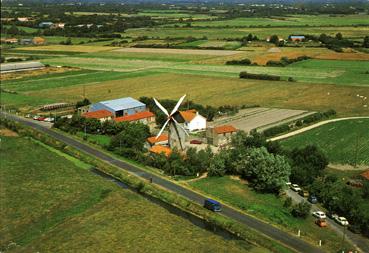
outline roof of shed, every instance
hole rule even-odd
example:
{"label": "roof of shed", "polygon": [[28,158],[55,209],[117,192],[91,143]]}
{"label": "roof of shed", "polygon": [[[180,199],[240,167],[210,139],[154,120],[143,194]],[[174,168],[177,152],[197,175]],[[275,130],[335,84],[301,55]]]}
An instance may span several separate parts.
{"label": "roof of shed", "polygon": [[236,128],[231,125],[222,125],[224,126],[219,126],[214,128],[215,133],[220,134],[227,133],[236,132],[237,130]]}
{"label": "roof of shed", "polygon": [[157,136],[154,136],[147,138],[147,140],[150,144],[154,144],[160,142],[168,141],[169,138],[168,135],[163,134],[161,135],[157,138],[155,137]]}
{"label": "roof of shed", "polygon": [[168,157],[171,154],[172,150],[168,147],[167,147],[160,145],[156,145],[152,147],[151,147],[149,151],[153,153],[160,154],[162,153]]}
{"label": "roof of shed", "polygon": [[145,104],[137,100],[130,97],[126,97],[124,98],[123,98],[112,100],[98,102],[114,110],[115,111],[123,110],[133,108],[144,106],[145,106]]}

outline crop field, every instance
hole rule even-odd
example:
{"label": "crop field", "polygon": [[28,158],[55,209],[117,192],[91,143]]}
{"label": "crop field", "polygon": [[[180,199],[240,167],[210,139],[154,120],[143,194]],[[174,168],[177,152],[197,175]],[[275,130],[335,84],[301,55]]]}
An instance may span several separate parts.
{"label": "crop field", "polygon": [[340,246],[341,241],[339,236],[329,228],[321,229],[314,224],[314,219],[311,215],[306,220],[293,217],[283,205],[284,199],[280,198],[273,194],[258,193],[249,188],[245,182],[237,179],[233,179],[227,175],[223,177],[210,177],[187,183],[192,187],[205,193],[210,196],[213,196],[225,203],[229,204],[263,220],[277,225],[283,229],[296,233],[300,229],[303,237],[313,243],[322,240],[324,249],[328,252],[335,252]]}
{"label": "crop field", "polygon": [[321,27],[328,26],[346,26],[365,25],[369,25],[369,15],[337,15],[333,16],[329,15],[293,15],[289,16],[283,17],[259,18],[239,18],[224,20],[206,21],[192,22],[192,26],[220,27],[224,27],[227,26],[231,27],[254,26],[292,26],[317,26]]}
{"label": "crop field", "polygon": [[98,46],[78,45],[72,45],[74,46],[66,45],[51,45],[49,46],[26,47],[21,47],[16,50],[38,51],[47,51],[54,52],[52,51],[71,52],[92,53],[92,52],[107,51],[115,48],[114,47]]}
{"label": "crop field", "polygon": [[280,142],[285,147],[291,149],[297,147],[304,146],[308,144],[313,144],[319,146],[325,153],[331,162],[331,163],[348,164],[356,164],[369,165],[369,119],[356,119],[352,120],[348,120],[330,123],[308,131],[291,137]]}
{"label": "crop field", "polygon": [[106,252],[117,252],[121,251],[138,252],[166,252],[181,251],[204,252],[210,251],[223,252],[252,252],[257,253],[268,252],[264,249],[252,246],[246,242],[235,240],[227,240],[209,231],[196,226],[191,222],[172,213],[156,204],[150,202],[141,196],[126,189],[121,188],[111,182],[96,176],[88,170],[89,166],[71,157],[65,155],[47,146],[23,137],[11,137],[2,136],[1,148],[2,174],[0,181],[5,190],[1,192],[0,198],[2,209],[1,215],[0,244],[2,250],[7,249],[14,252],[96,252],[102,249]]}
{"label": "crop field", "polygon": [[369,26],[362,26],[354,27],[350,26],[334,27],[307,27],[266,27],[238,28],[233,28],[231,27],[226,29],[213,27],[208,28],[198,27],[180,27],[176,28],[172,27],[138,28],[132,29],[128,29],[123,35],[133,37],[143,36],[164,38],[171,37],[169,38],[187,37],[191,36],[197,38],[201,38],[204,36],[212,40],[230,38],[240,38],[251,33],[258,36],[259,38],[264,39],[274,34],[286,39],[289,35],[294,34],[298,31],[299,34],[304,34],[319,35],[323,33],[333,36],[339,32],[345,37],[352,38],[359,38],[361,39],[369,33]]}

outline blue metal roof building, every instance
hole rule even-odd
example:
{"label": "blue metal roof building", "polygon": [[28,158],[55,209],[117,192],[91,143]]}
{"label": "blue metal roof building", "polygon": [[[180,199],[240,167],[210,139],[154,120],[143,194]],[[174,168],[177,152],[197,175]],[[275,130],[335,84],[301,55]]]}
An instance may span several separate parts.
{"label": "blue metal roof building", "polygon": [[115,117],[119,117],[133,114],[147,110],[146,109],[146,105],[143,103],[137,100],[130,97],[125,97],[127,98],[122,98],[113,100],[103,101],[91,105],[90,110],[91,112],[104,109],[109,111],[112,112]]}

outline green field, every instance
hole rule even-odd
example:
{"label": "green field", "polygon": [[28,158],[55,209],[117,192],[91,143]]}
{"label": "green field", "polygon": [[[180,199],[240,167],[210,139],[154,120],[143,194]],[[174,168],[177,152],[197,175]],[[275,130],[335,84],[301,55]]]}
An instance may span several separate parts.
{"label": "green field", "polygon": [[327,124],[281,141],[281,144],[285,147],[291,149],[295,147],[300,147],[309,144],[313,144],[319,146],[325,153],[331,163],[350,164],[355,164],[355,159],[357,164],[369,165],[369,119],[356,119],[354,120],[348,120],[337,122]]}
{"label": "green field", "polygon": [[2,208],[1,216],[0,243],[2,251],[7,248],[13,252],[117,252],[121,251],[134,252],[210,252],[264,252],[268,252],[261,248],[256,248],[245,242],[232,240],[225,240],[221,237],[194,225],[189,221],[184,219],[149,201],[137,194],[119,187],[111,182],[94,175],[86,169],[87,164],[82,164],[67,156],[61,156],[51,148],[47,148],[37,142],[21,137],[6,137],[2,136],[1,147],[2,174],[0,182],[4,191],[1,191],[0,199]]}
{"label": "green field", "polygon": [[314,243],[321,239],[327,252],[335,252],[334,249],[339,249],[341,241],[339,236],[329,228],[323,230],[314,224],[314,218],[311,216],[305,220],[293,217],[288,210],[283,206],[284,200],[283,198],[279,198],[272,194],[264,194],[258,193],[249,188],[245,183],[239,180],[232,179],[228,176],[222,177],[212,177],[190,182],[190,186],[204,193],[232,206],[236,207],[250,214],[291,232],[296,233],[300,228],[303,238],[304,238]]}
{"label": "green field", "polygon": [[290,16],[282,17],[260,18],[239,18],[217,21],[201,21],[192,23],[193,26],[219,27],[223,27],[227,26],[232,27],[265,26],[293,26],[317,26],[321,27],[328,26],[342,26],[369,25],[369,15],[303,15],[292,15]]}

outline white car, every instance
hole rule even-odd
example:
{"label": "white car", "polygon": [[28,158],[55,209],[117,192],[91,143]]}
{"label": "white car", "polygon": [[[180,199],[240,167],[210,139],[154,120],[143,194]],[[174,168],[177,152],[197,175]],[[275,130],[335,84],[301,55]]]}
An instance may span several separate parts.
{"label": "white car", "polygon": [[54,118],[49,117],[44,120],[46,122],[53,122],[54,120]]}
{"label": "white car", "polygon": [[302,189],[296,184],[292,184],[291,187],[292,190],[296,192],[300,191]]}
{"label": "white car", "polygon": [[291,182],[286,182],[286,184],[289,188],[291,186]]}
{"label": "white car", "polygon": [[346,218],[344,217],[338,217],[334,219],[336,220],[336,222],[341,225],[344,226],[348,226],[349,224]]}
{"label": "white car", "polygon": [[326,214],[324,212],[320,211],[317,211],[312,213],[314,217],[321,219],[326,219]]}

